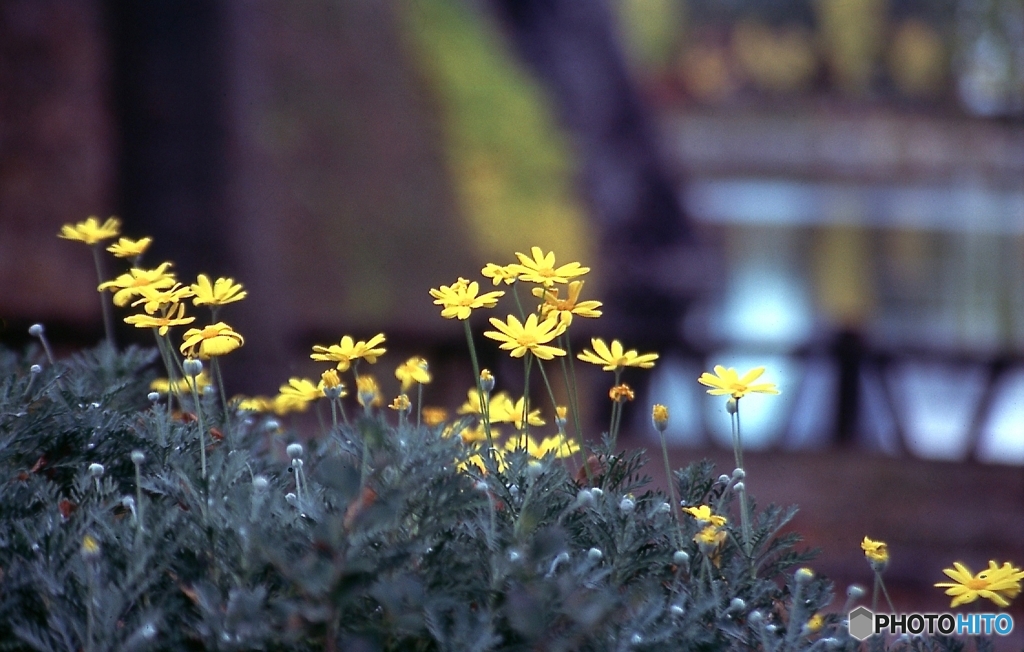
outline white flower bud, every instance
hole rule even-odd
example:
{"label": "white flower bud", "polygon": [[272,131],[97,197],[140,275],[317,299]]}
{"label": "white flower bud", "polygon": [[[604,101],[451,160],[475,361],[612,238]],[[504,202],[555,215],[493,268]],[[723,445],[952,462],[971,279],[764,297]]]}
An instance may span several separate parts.
{"label": "white flower bud", "polygon": [[88,468],[88,472],[91,477],[97,478],[101,477],[104,473],[105,469],[103,465],[98,463],[91,463]]}
{"label": "white flower bud", "polygon": [[799,584],[805,584],[810,581],[814,576],[814,572],[810,569],[805,567],[798,569],[795,573],[795,581]]}
{"label": "white flower bud", "polygon": [[745,490],[745,486],[744,482],[736,482],[734,486],[734,490],[742,494]]}
{"label": "white flower bud", "polygon": [[293,460],[302,456],[304,450],[302,445],[298,443],[292,443],[287,446],[286,451],[288,456]]}
{"label": "white flower bud", "polygon": [[748,617],[748,621],[752,624],[757,625],[763,622],[764,618],[762,612],[758,610],[755,610],[750,613]]}
{"label": "white flower bud", "polygon": [[42,372],[42,368],[41,366],[37,364],[33,364],[30,368],[30,373],[36,375],[41,373]]}
{"label": "white flower bud", "polygon": [[132,463],[136,465],[141,465],[145,460],[145,454],[140,450],[133,450],[130,455]]}
{"label": "white flower bud", "polygon": [[152,391],[147,394],[147,398],[152,402],[156,402],[160,399],[160,395],[157,391]]}
{"label": "white flower bud", "polygon": [[659,513],[667,513],[671,511],[671,506],[668,502],[663,502],[657,507],[656,512]]}
{"label": "white flower bud", "polygon": [[590,489],[583,489],[578,492],[576,500],[577,504],[581,506],[590,506],[594,504],[594,495]]}
{"label": "white flower bud", "polygon": [[603,490],[600,489],[595,487],[590,490],[592,494],[595,498],[601,498],[603,495]]}
{"label": "white flower bud", "polygon": [[726,410],[730,415],[738,413],[738,401],[734,398],[730,398],[726,404]]}
{"label": "white flower bud", "polygon": [[638,633],[634,633],[631,638],[631,645],[640,645],[643,641],[643,637]]}
{"label": "white flower bud", "polygon": [[734,598],[730,601],[729,610],[739,612],[745,610],[746,606],[745,601],[738,597]]}
{"label": "white flower bud", "polygon": [[267,489],[269,482],[265,476],[261,475],[257,475],[253,478],[252,482],[254,489],[261,492]]}
{"label": "white flower bud", "polygon": [[528,464],[526,470],[526,475],[532,479],[535,479],[540,476],[543,470],[543,466],[540,462],[535,460],[531,460]]}
{"label": "white flower bud", "polygon": [[515,550],[511,550],[508,554],[509,560],[514,563],[520,560],[521,556],[519,552]]}
{"label": "white flower bud", "polygon": [[41,323],[37,323],[30,326],[28,330],[30,336],[35,337],[39,337],[43,335],[44,331],[44,327]]}
{"label": "white flower bud", "polygon": [[685,612],[684,608],[679,605],[672,605],[670,608],[670,612],[674,617],[678,617],[682,616]]}
{"label": "white flower bud", "polygon": [[474,488],[482,493],[486,493],[488,490],[488,486],[486,482],[481,480],[475,483]]}
{"label": "white flower bud", "polygon": [[597,548],[593,547],[588,550],[587,556],[589,560],[595,562],[599,561],[603,558],[603,554],[601,550]]}
{"label": "white flower bud", "polygon": [[733,470],[732,475],[732,479],[737,481],[745,479],[745,472],[743,468],[738,467]]}
{"label": "white flower bud", "polygon": [[265,428],[269,431],[277,431],[280,427],[280,422],[276,419],[271,418],[266,420],[265,424]]}
{"label": "white flower bud", "polygon": [[298,499],[295,493],[291,492],[287,492],[285,496],[286,501],[289,505],[296,506],[298,502]]}
{"label": "white flower bud", "polygon": [[729,484],[731,480],[730,476],[726,475],[727,474],[723,474],[718,477],[717,482],[720,484],[725,484],[725,485]]}
{"label": "white flower bud", "polygon": [[851,584],[847,589],[847,597],[852,600],[859,599],[865,595],[865,590],[860,586],[855,584]]}
{"label": "white flower bud", "polygon": [[672,560],[674,565],[681,566],[689,562],[690,557],[689,557],[688,553],[682,550],[677,550],[673,555]]}
{"label": "white flower bud", "polygon": [[203,364],[199,359],[189,358],[182,363],[182,369],[187,376],[195,378],[202,372]]}
{"label": "white flower bud", "polygon": [[627,496],[622,499],[619,504],[619,509],[624,513],[631,513],[635,508],[635,501]]}

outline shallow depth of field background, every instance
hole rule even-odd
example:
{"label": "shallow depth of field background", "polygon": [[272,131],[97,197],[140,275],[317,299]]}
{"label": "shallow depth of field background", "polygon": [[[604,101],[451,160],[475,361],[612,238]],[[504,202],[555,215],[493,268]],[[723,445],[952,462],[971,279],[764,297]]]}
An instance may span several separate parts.
{"label": "shallow depth of field background", "polygon": [[[858,545],[864,534],[891,543],[887,582],[898,609],[947,608],[935,583],[955,558],[977,570],[991,558],[1024,563],[1024,9],[1019,0],[614,0],[602,1],[427,0],[191,3],[82,0],[9,0],[0,6],[0,345],[22,347],[30,324],[41,320],[63,352],[99,341],[102,329],[90,254],[80,245],[55,238],[61,224],[95,216],[120,215],[127,236],[156,238],[147,263],[175,260],[180,277],[229,274],[246,285],[251,297],[223,314],[248,340],[225,365],[230,391],[269,394],[290,376],[312,373],[309,345],[386,332],[391,352],[374,370],[389,392],[398,389],[390,371],[413,352],[427,356],[438,379],[425,392],[429,403],[455,408],[471,381],[461,328],[439,317],[426,289],[477,274],[484,262],[507,263],[534,244],[593,267],[584,294],[605,301],[606,318],[573,324],[578,349],[594,334],[663,355],[656,369],[624,378],[639,390],[626,425],[627,445],[656,446],[648,415],[653,401],[669,405],[675,465],[706,455],[732,467],[725,401],[707,397],[694,379],[712,365],[765,366],[784,394],[741,401],[750,490],[759,500],[801,504],[796,527],[825,552],[815,567],[844,585],[872,579]],[[609,376],[585,369],[592,433],[606,423]],[[481,344],[501,389],[516,391],[522,368]],[[151,340],[121,324],[120,342]],[[1024,627],[1024,609],[1010,609]]]}

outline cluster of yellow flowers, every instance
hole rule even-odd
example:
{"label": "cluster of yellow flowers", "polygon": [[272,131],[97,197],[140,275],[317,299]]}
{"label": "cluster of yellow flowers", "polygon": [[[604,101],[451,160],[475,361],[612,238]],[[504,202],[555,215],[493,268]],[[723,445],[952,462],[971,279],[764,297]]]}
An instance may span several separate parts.
{"label": "cluster of yellow flowers", "polygon": [[[164,262],[154,268],[139,267],[141,258],[152,242],[152,238],[146,237],[136,240],[120,237],[117,243],[106,248],[116,257],[133,260],[130,269],[110,280],[100,282],[97,290],[112,292],[114,306],[140,308],[142,312],[125,317],[123,321],[136,327],[154,329],[162,352],[166,353],[163,343],[171,327],[189,325],[195,321],[196,317],[186,315],[186,300],[190,298],[194,306],[208,305],[212,312],[212,323],[202,328],[190,328],[184,334],[178,350],[187,357],[205,359],[226,355],[244,344],[244,338],[225,322],[215,319],[220,307],[244,299],[248,293],[231,278],[219,278],[213,281],[205,274],[200,274],[194,284],[185,285],[177,281],[171,262]],[[89,217],[85,221],[63,226],[59,237],[92,245],[120,236],[121,221],[112,217],[101,224],[97,218]],[[162,379],[154,382],[153,389],[163,392],[191,391],[192,379],[183,373],[180,379]],[[201,373],[194,378],[200,392],[211,380]]]}

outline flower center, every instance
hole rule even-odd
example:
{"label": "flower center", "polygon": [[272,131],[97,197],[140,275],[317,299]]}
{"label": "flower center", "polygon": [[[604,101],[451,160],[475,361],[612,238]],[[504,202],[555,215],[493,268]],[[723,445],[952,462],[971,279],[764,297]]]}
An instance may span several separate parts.
{"label": "flower center", "polygon": [[523,346],[528,348],[534,346],[538,344],[537,338],[535,336],[528,334],[524,334],[519,337],[519,344]]}
{"label": "flower center", "polygon": [[988,588],[990,584],[988,580],[977,578],[972,578],[965,583],[966,587],[972,590],[983,590]]}

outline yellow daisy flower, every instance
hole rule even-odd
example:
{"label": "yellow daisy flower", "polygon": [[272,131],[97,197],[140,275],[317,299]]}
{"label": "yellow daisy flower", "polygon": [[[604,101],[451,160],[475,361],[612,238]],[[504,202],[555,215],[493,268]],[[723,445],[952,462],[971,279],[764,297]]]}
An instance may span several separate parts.
{"label": "yellow daisy flower", "polygon": [[160,335],[162,336],[166,335],[170,326],[185,325],[192,323],[196,317],[184,317],[185,304],[177,304],[176,310],[173,306],[165,315],[149,315],[145,314],[133,315],[124,318],[124,321],[139,328],[157,328]]}
{"label": "yellow daisy flower", "polygon": [[[184,393],[191,393],[192,377],[185,377],[172,384],[167,378],[159,378],[152,381],[150,385],[150,389],[161,394],[166,394],[171,391],[177,394]],[[212,379],[205,370],[196,376],[196,384],[198,393],[203,394],[208,387],[212,387]]]}
{"label": "yellow daisy flower", "polygon": [[304,378],[290,378],[286,384],[281,385],[279,389],[280,395],[293,398],[307,403],[316,400],[325,396],[324,392],[315,384],[311,380]]}
{"label": "yellow daisy flower", "polygon": [[273,408],[273,400],[265,396],[256,396],[252,397],[235,397],[232,401],[237,409],[241,411],[260,412],[270,412]]}
{"label": "yellow daisy flower", "polygon": [[374,407],[378,407],[382,405],[383,399],[376,380],[372,375],[361,375],[356,378],[357,394],[357,400],[361,406],[365,407],[369,406]]}
{"label": "yellow daisy flower", "polygon": [[713,514],[709,506],[705,505],[683,508],[683,512],[687,513],[694,517],[700,523],[707,523],[715,527],[720,527],[726,524],[727,520],[724,516]]}
{"label": "yellow daisy flower", "polygon": [[379,333],[366,341],[356,341],[348,335],[343,336],[339,344],[326,347],[317,345],[313,347],[314,353],[310,356],[313,360],[337,363],[337,369],[342,372],[347,371],[355,360],[364,359],[371,364],[375,363],[378,357],[386,353],[386,348],[376,348],[385,341],[384,333]]}
{"label": "yellow daisy flower", "polygon": [[273,412],[280,417],[293,412],[303,412],[307,410],[310,403],[311,402],[295,394],[285,394],[281,393],[274,397],[271,401]]}
{"label": "yellow daisy flower", "polygon": [[122,258],[135,258],[143,254],[148,248],[152,241],[152,237],[144,237],[137,240],[132,240],[128,238],[119,238],[118,242],[108,247],[107,251],[111,252],[115,257]]}
{"label": "yellow daisy flower", "polygon": [[591,338],[593,351],[585,350],[576,357],[582,361],[602,366],[604,371],[619,371],[626,367],[638,367],[646,369],[652,368],[659,355],[655,353],[639,354],[635,349],[626,351],[620,341],[612,340],[610,347],[600,338]]}
{"label": "yellow daisy flower", "polygon": [[708,525],[695,535],[693,540],[697,543],[703,553],[707,555],[711,553],[726,540],[727,536],[726,531],[714,525]]}
{"label": "yellow daisy flower", "polygon": [[137,289],[140,298],[131,303],[132,307],[142,305],[146,314],[154,314],[165,307],[179,303],[184,299],[192,296],[192,288],[176,284],[168,289],[161,289],[150,286],[144,286]]}
{"label": "yellow daisy flower", "polygon": [[569,282],[566,299],[559,299],[560,292],[558,287],[533,288],[532,293],[537,297],[543,299],[543,303],[539,307],[540,313],[545,319],[554,315],[568,327],[571,323],[574,315],[589,318],[599,318],[603,313],[598,309],[603,305],[598,301],[579,301],[579,297],[584,281]]}
{"label": "yellow daisy flower", "polygon": [[480,271],[483,276],[492,280],[494,286],[499,286],[503,281],[506,285],[510,285],[518,281],[520,266],[513,264],[504,266],[500,266],[493,263],[489,263]]}
{"label": "yellow daisy flower", "polygon": [[[514,404],[510,399],[496,404],[491,404],[492,421],[496,423],[512,423],[518,429],[523,429],[524,425],[524,420],[525,398],[520,398]],[[539,408],[530,411],[528,418],[528,423],[533,426],[540,426],[546,423],[541,417]]]}
{"label": "yellow daisy flower", "polygon": [[764,373],[766,367],[755,367],[740,377],[735,368],[727,368],[717,364],[714,368],[715,374],[705,372],[698,378],[698,382],[706,386],[713,387],[706,392],[711,395],[730,395],[737,400],[752,392],[776,395],[780,394],[774,383],[767,383],[751,384]]}
{"label": "yellow daisy flower", "polygon": [[480,285],[476,282],[470,282],[463,278],[459,278],[457,282],[449,286],[442,286],[438,289],[430,289],[429,293],[435,299],[433,303],[442,306],[441,316],[449,319],[456,318],[462,320],[468,319],[475,308],[494,308],[499,298],[504,295],[504,291],[493,291],[478,296]]}
{"label": "yellow daisy flower", "polygon": [[504,445],[505,450],[509,452],[524,450],[533,458],[542,459],[549,454],[553,454],[558,459],[569,457],[579,450],[579,445],[571,439],[566,439],[563,443],[563,438],[559,436],[546,437],[539,443],[531,436],[524,434],[509,438]]}
{"label": "yellow daisy flower", "polygon": [[531,250],[532,257],[519,252],[515,253],[520,262],[519,280],[537,283],[546,286],[550,286],[555,283],[567,283],[569,279],[588,273],[590,268],[581,266],[577,261],[559,267],[555,267],[555,254],[551,252],[545,254],[540,247],[534,246]]}
{"label": "yellow daisy flower", "polygon": [[609,396],[612,401],[619,402],[633,401],[635,398],[635,393],[627,384],[624,383],[614,386],[609,390]]}
{"label": "yellow daisy flower", "polygon": [[200,329],[193,328],[186,331],[183,336],[183,343],[180,348],[182,354],[192,357],[196,355],[198,347],[198,354],[201,359],[207,359],[214,356],[226,355],[244,344],[244,338],[223,321]]}
{"label": "yellow daisy flower", "polygon": [[546,345],[565,331],[565,326],[554,319],[549,319],[539,322],[537,314],[530,314],[522,324],[515,316],[509,315],[505,322],[493,317],[489,321],[498,331],[486,331],[483,336],[501,342],[498,348],[511,351],[510,356],[516,358],[523,357],[528,350],[539,359],[550,360],[554,357],[566,355],[564,349]]}
{"label": "yellow daisy flower", "polygon": [[953,582],[936,583],[935,587],[946,588],[945,594],[952,597],[951,608],[976,601],[980,597],[986,598],[1001,607],[1009,606],[1011,599],[1020,593],[1020,583],[1024,573],[1007,563],[1002,566],[997,565],[994,561],[990,561],[989,568],[975,575],[966,566],[959,562],[954,562],[954,568],[942,570]]}
{"label": "yellow daisy flower", "polygon": [[865,536],[860,546],[864,552],[865,556],[869,561],[881,564],[886,564],[889,560],[889,554],[886,543],[881,541],[875,541]]}
{"label": "yellow daisy flower", "polygon": [[235,283],[234,279],[226,277],[219,278],[212,283],[207,275],[201,273],[197,278],[197,282],[191,286],[194,294],[193,304],[197,306],[202,305],[219,306],[239,301],[245,298],[247,294],[242,285]]}
{"label": "yellow daisy flower", "polygon": [[335,369],[328,369],[321,374],[321,379],[318,384],[318,388],[325,392],[325,396],[327,390],[341,387],[337,399],[348,395],[345,387],[340,378],[338,371]]}
{"label": "yellow daisy flower", "polygon": [[444,408],[431,406],[422,407],[421,417],[424,424],[431,427],[444,423],[448,416],[448,412]]}
{"label": "yellow daisy flower", "polygon": [[432,379],[427,361],[423,358],[419,356],[414,356],[398,367],[395,372],[396,378],[400,381],[403,392],[409,389],[415,384],[429,384]]}
{"label": "yellow daisy flower", "polygon": [[167,271],[171,264],[170,262],[165,262],[154,269],[148,269],[133,268],[126,273],[120,275],[114,279],[100,284],[97,289],[101,291],[109,289],[114,292],[113,303],[120,308],[126,306],[132,298],[142,295],[141,288],[166,289],[175,285],[176,281],[174,273]]}
{"label": "yellow daisy flower", "polygon": [[404,412],[411,410],[411,402],[406,394],[401,394],[393,400],[388,406],[392,410]]}
{"label": "yellow daisy flower", "polygon": [[84,221],[74,224],[63,225],[58,237],[71,240],[80,241],[88,245],[93,245],[101,241],[119,236],[121,223],[119,219],[112,217],[108,219],[101,225],[97,217],[91,216]]}

